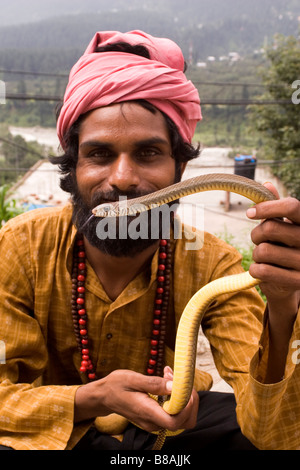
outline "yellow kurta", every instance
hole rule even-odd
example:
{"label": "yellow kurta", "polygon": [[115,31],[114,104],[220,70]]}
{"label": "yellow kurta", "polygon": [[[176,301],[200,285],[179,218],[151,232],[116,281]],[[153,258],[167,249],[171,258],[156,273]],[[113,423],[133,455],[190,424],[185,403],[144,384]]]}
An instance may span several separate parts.
{"label": "yellow kurta", "polygon": [[[0,365],[0,444],[19,449],[71,449],[92,423],[73,424],[74,396],[78,386],[83,382],[79,371],[81,358],[77,348],[71,312],[71,284],[72,252],[76,231],[71,221],[72,207],[68,205],[62,208],[44,209],[30,212],[11,220],[0,231],[1,274],[0,297],[0,339],[6,346],[6,363]],[[237,401],[237,414],[242,430],[255,445],[261,448],[294,448],[300,446],[300,409],[296,381],[299,371],[289,358],[286,378],[276,385],[263,385],[263,376],[267,338],[265,333],[260,346],[264,306],[255,289],[244,292],[220,297],[206,313],[202,323],[203,330],[210,342],[215,361],[221,376],[233,387]],[[116,369],[131,369],[144,374],[148,360],[156,285],[157,252],[148,270],[137,276],[114,302],[108,297],[91,266],[87,262],[86,299],[91,356],[96,369],[97,377],[101,378]],[[241,272],[240,255],[231,247],[206,232],[203,247],[196,251],[186,249],[186,240],[175,240],[174,261],[166,345],[169,352],[174,351],[175,333],[181,314],[190,297],[200,288],[215,278]],[[206,372],[199,372],[194,383],[198,390],[208,390],[213,382]],[[250,361],[252,376],[248,374]],[[168,364],[172,366],[172,354]],[[294,337],[298,327],[296,322]]]}

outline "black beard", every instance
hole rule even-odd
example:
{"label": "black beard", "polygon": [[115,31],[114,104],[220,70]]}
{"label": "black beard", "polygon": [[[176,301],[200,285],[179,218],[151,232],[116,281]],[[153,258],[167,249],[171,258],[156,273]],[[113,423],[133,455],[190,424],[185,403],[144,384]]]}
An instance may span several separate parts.
{"label": "black beard", "polygon": [[[92,209],[98,205],[107,202],[116,201],[125,196],[129,199],[146,195],[133,191],[125,194],[115,190],[105,193],[99,192],[93,196],[90,204],[86,204],[80,193],[76,183],[75,182],[72,195],[73,211],[73,222],[79,232],[84,235],[90,244],[106,254],[117,257],[133,257],[138,253],[154,245],[162,238],[169,238],[170,228],[179,201],[173,201],[168,204],[169,208],[167,212],[167,221],[166,217],[162,217],[160,208],[150,210],[142,213],[137,216],[123,217],[112,219],[114,224],[115,230],[114,237],[110,238],[102,231],[106,237],[99,237],[99,229],[100,225],[104,226],[108,224],[108,218],[105,219],[93,216]],[[133,240],[128,232],[131,223],[136,221],[138,216],[138,226],[142,236]],[[120,239],[120,230],[122,234]],[[124,229],[126,233],[124,237]]]}

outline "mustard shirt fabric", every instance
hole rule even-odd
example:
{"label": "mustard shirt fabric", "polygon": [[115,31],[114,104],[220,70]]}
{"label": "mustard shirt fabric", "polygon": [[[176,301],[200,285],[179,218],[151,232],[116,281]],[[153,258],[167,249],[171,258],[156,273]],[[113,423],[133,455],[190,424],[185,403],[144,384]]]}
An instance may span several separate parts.
{"label": "mustard shirt fabric", "polygon": [[[74,334],[71,310],[71,284],[72,252],[76,231],[72,223],[72,206],[67,205],[61,208],[38,209],[12,219],[0,231],[1,278],[0,291],[0,340],[5,344],[6,362],[0,365],[0,444],[23,450],[48,450],[71,449],[90,427],[91,421],[73,425],[74,393],[84,380],[79,371],[81,359]],[[202,328],[210,343],[216,365],[221,375],[233,388],[237,401],[237,416],[243,432],[258,448],[299,448],[300,441],[299,369],[289,355],[285,378],[279,383],[267,386],[263,382],[268,346],[267,328],[263,328],[265,307],[255,288],[247,291],[221,296],[207,310],[202,321]],[[158,262],[156,252],[148,269],[135,277],[114,302],[108,297],[91,266],[87,262],[86,301],[91,355],[99,379],[116,369],[129,369],[144,373],[149,355]],[[241,257],[236,250],[208,233],[197,233],[203,240],[203,247],[198,250],[187,249],[186,239],[179,239],[172,242],[174,258],[166,345],[167,363],[172,366],[176,329],[183,310],[188,301],[197,290],[212,280],[227,275],[242,272],[240,264]],[[213,379],[205,372],[197,371],[195,385],[198,390],[209,390]],[[299,325],[297,320],[291,342],[299,335]]]}

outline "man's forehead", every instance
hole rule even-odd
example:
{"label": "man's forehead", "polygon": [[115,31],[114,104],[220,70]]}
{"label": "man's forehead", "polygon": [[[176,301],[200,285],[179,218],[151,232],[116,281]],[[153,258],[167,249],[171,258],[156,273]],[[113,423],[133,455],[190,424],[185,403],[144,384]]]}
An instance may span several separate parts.
{"label": "man's forehead", "polygon": [[97,141],[100,137],[104,138],[109,135],[119,135],[123,133],[134,136],[138,135],[140,140],[154,139],[169,140],[169,134],[167,124],[163,114],[159,111],[154,113],[142,107],[135,103],[123,103],[110,106],[98,108],[92,111],[82,120],[79,131],[79,140],[84,139],[93,140],[95,135]]}

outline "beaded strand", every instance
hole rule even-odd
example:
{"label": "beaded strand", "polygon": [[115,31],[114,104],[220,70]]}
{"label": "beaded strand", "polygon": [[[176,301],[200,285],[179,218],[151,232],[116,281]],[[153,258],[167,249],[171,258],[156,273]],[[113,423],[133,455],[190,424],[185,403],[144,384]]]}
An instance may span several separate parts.
{"label": "beaded strand", "polygon": [[82,237],[78,236],[75,243],[73,259],[72,282],[72,311],[74,330],[77,342],[78,348],[81,354],[81,363],[80,372],[86,373],[89,380],[95,380],[96,378],[95,370],[90,357],[89,343],[87,326],[87,314],[85,306],[85,291],[86,269],[84,243]]}
{"label": "beaded strand", "polygon": [[[170,243],[166,240],[161,240],[160,244],[157,277],[157,284],[153,315],[152,334],[150,342],[150,355],[145,372],[149,375],[163,375],[164,355],[164,348],[166,332],[166,327],[170,288],[171,256]],[[78,348],[81,354],[81,363],[80,372],[86,375],[89,380],[96,380],[96,376],[95,369],[90,356],[90,347],[88,335],[88,319],[85,302],[85,291],[86,269],[84,243],[82,235],[77,235],[74,247],[72,277],[72,313],[75,336],[77,341]]]}
{"label": "beaded strand", "polygon": [[171,263],[171,258],[170,247],[168,241],[164,239],[160,241],[160,247],[158,264],[156,296],[154,304],[152,337],[150,343],[150,357],[148,362],[147,371],[147,375],[156,375],[163,376],[164,354],[164,346],[165,342],[167,317],[169,298]]}

